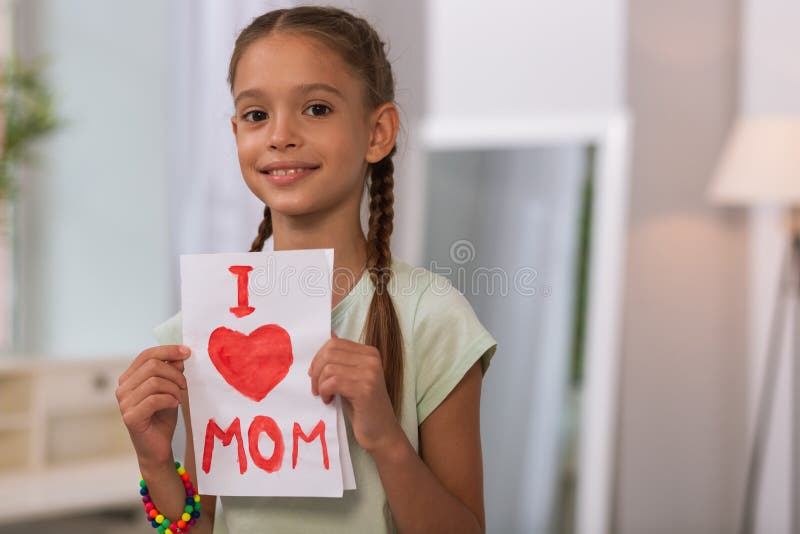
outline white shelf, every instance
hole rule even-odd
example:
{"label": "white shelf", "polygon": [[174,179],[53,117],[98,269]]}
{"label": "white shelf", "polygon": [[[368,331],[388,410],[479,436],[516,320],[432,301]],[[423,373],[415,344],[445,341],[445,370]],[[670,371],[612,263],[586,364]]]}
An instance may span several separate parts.
{"label": "white shelf", "polygon": [[128,435],[121,418],[114,394],[117,378],[133,358],[101,359],[76,361],[18,358],[6,357],[0,359],[0,384],[2,388],[0,410],[0,486],[0,524],[26,520],[31,518],[119,506],[137,507],[138,466]]}
{"label": "white shelf", "polygon": [[101,508],[111,506],[136,506],[139,501],[137,494],[139,477],[137,461],[133,455],[125,455],[115,458],[104,458],[57,468],[52,468],[39,472],[19,472],[0,475],[0,523],[28,520],[33,517],[40,518]]}
{"label": "white shelf", "polygon": [[17,414],[0,415],[0,432],[8,431],[25,430],[31,428],[31,418],[30,414],[21,413]]}

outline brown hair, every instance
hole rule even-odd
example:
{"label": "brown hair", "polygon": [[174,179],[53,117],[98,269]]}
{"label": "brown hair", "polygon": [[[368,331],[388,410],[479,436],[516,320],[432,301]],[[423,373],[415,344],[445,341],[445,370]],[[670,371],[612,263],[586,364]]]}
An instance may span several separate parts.
{"label": "brown hair", "polygon": [[[368,22],[345,11],[333,7],[301,6],[296,8],[273,10],[256,18],[238,35],[229,65],[228,81],[232,92],[238,63],[245,50],[255,41],[276,31],[299,33],[316,39],[338,53],[364,83],[367,108],[374,109],[385,102],[394,102],[394,80],[391,67],[384,50],[384,43]],[[390,241],[393,225],[393,157],[396,152],[396,144],[385,158],[368,166],[370,203],[369,229],[367,239],[367,269],[375,289],[362,334],[364,344],[375,346],[381,354],[387,390],[395,413],[399,417],[401,410],[403,378],[403,350],[401,329],[394,305],[387,289],[392,275]],[[273,233],[270,206],[265,206],[264,217],[250,251],[262,251],[265,240]]]}

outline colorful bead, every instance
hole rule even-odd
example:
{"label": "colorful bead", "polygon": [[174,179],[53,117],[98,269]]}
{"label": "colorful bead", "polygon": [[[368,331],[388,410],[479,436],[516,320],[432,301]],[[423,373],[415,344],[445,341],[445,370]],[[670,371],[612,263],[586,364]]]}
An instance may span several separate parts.
{"label": "colorful bead", "polygon": [[189,532],[191,527],[194,526],[200,515],[200,497],[197,492],[192,483],[189,475],[179,462],[175,462],[176,470],[184,484],[186,495],[186,504],[179,520],[173,523],[160,512],[156,507],[148,493],[147,487],[143,477],[140,481],[140,492],[145,513],[150,523],[159,533],[170,534],[180,534]]}

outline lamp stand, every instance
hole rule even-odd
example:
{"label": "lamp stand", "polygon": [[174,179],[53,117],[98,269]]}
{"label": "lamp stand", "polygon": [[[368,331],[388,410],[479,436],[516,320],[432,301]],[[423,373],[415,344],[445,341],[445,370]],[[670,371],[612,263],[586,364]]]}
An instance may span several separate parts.
{"label": "lamp stand", "polygon": [[794,208],[790,215],[790,240],[782,263],[771,323],[764,372],[757,411],[746,481],[742,516],[740,526],[740,534],[753,534],[754,528],[756,497],[770,425],[780,358],[789,302],[793,302],[794,308],[792,327],[792,356],[791,435],[792,466],[791,475],[791,534],[800,534],[800,208]]}

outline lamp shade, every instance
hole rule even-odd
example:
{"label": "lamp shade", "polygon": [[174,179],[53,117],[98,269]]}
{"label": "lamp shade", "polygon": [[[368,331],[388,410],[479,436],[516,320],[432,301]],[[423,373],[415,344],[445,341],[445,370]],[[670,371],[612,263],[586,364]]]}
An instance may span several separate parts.
{"label": "lamp shade", "polygon": [[739,118],[725,147],[709,188],[709,196],[714,203],[727,205],[782,204],[800,206],[800,116],[775,116],[757,117],[749,116]]}

